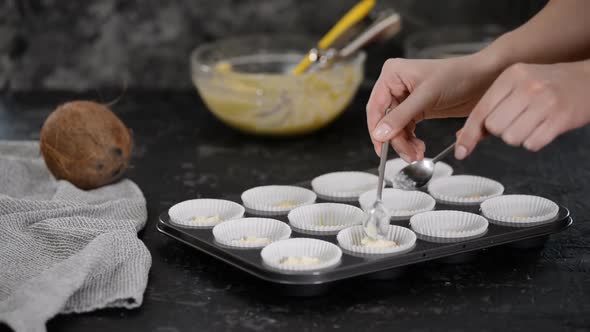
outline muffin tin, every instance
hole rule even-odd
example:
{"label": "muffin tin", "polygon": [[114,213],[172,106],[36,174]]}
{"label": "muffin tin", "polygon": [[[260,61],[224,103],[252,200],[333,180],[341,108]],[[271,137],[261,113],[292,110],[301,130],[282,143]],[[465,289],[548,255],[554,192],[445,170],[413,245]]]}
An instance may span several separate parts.
{"label": "muffin tin", "polygon": [[[474,237],[467,237],[458,241],[431,241],[420,236],[410,248],[394,254],[376,255],[366,255],[348,250],[341,245],[342,253],[339,263],[320,270],[294,271],[279,270],[265,263],[261,256],[261,248],[252,249],[234,248],[217,243],[211,229],[181,227],[171,221],[167,211],[163,212],[157,225],[158,230],[172,238],[188,245],[246,272],[270,285],[274,285],[285,294],[299,296],[311,296],[320,294],[329,289],[339,281],[366,276],[370,277],[397,276],[405,267],[422,262],[443,259],[449,262],[464,262],[479,250],[500,245],[510,245],[516,250],[523,248],[538,247],[542,246],[550,235],[561,231],[572,225],[573,221],[567,208],[559,205],[556,217],[544,222],[532,224],[528,227],[513,227],[490,220],[486,232]],[[289,241],[299,238],[309,238],[322,240],[338,245],[337,235],[333,232],[327,234],[303,232],[292,226],[292,232]],[[481,215],[479,205],[451,205],[437,201],[433,212],[441,210],[453,210],[474,213]],[[391,224],[410,229],[410,217],[400,220],[392,219]],[[287,214],[271,217],[289,224]],[[310,180],[295,185],[303,188],[312,189]],[[319,194],[316,203],[334,203],[334,200],[325,200]],[[240,194],[226,197],[230,201],[240,202]],[[254,214],[247,209],[245,217],[264,217],[259,214]],[[339,203],[359,207],[358,201],[354,202]],[[367,172],[375,174],[376,169]]]}

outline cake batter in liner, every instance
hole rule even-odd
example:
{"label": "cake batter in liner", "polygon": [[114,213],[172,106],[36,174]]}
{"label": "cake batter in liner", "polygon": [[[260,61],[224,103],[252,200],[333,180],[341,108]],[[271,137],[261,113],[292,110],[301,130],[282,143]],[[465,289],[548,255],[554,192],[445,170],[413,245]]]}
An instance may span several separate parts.
{"label": "cake batter in liner", "polygon": [[481,204],[481,210],[483,215],[490,220],[491,223],[515,227],[528,227],[537,225],[552,221],[555,219],[559,211],[559,206],[551,200],[542,197],[530,195],[506,195],[488,199]]}
{"label": "cake batter in liner", "polygon": [[213,235],[218,243],[225,246],[237,248],[261,248],[273,242],[281,240],[288,239],[291,235],[291,228],[285,223],[278,220],[267,218],[243,218],[232,220],[219,224],[213,228]]}
{"label": "cake batter in liner", "polygon": [[286,215],[290,211],[298,207],[314,203],[317,197],[315,193],[308,189],[295,186],[270,185],[268,186],[261,186],[250,189],[242,193],[241,197],[244,205],[249,213],[262,216],[269,216]]}
{"label": "cake batter in liner", "polygon": [[339,203],[318,203],[297,208],[291,211],[288,215],[290,225],[295,229],[304,233],[319,234],[335,234],[339,231],[348,227],[361,224],[366,217],[366,215],[361,209],[351,205]]}
{"label": "cake batter in liner", "polygon": [[[342,255],[341,249],[336,245],[326,241],[308,238],[293,238],[274,242],[264,248],[261,252],[261,257],[263,261],[268,267],[285,272],[302,273],[312,273],[316,271],[327,269],[339,265]],[[317,260],[312,264],[301,264],[290,265],[283,263],[291,259],[298,260]]]}
{"label": "cake batter in liner", "polygon": [[171,207],[168,211],[171,223],[181,227],[198,228],[211,228],[224,221],[235,219],[243,217],[245,210],[243,206],[232,201],[217,199],[193,199],[178,203]]}

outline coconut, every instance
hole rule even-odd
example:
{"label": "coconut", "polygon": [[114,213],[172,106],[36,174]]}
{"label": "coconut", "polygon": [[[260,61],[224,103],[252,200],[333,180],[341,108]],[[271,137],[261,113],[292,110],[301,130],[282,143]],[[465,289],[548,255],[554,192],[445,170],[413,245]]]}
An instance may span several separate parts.
{"label": "coconut", "polygon": [[133,145],[133,140],[130,131],[118,117],[106,106],[95,102],[87,101],[72,101],[59,106],[46,120],[41,130],[40,147],[47,167],[56,178],[66,180],[82,189],[93,189],[116,181],[122,177],[129,164]]}

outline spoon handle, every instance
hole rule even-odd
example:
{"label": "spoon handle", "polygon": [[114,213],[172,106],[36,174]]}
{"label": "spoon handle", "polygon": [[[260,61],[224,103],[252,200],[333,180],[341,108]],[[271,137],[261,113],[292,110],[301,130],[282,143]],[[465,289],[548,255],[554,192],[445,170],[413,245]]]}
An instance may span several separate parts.
{"label": "spoon handle", "polygon": [[384,176],[386,163],[387,159],[389,146],[389,142],[383,142],[381,146],[381,152],[379,168],[378,167],[379,175],[377,191],[377,200],[381,201],[382,199],[382,192],[384,180]]}
{"label": "spoon handle", "polygon": [[454,150],[455,144],[456,143],[453,143],[432,159],[432,162],[435,163],[439,161],[448,155],[450,152]]}
{"label": "spoon handle", "polygon": [[[382,193],[384,180],[384,176],[387,158],[388,156],[389,142],[387,141],[382,143],[381,148],[380,163],[378,169],[379,175],[377,191],[377,200],[380,201],[382,200]],[[390,106],[384,111],[384,116],[386,115],[392,110]]]}

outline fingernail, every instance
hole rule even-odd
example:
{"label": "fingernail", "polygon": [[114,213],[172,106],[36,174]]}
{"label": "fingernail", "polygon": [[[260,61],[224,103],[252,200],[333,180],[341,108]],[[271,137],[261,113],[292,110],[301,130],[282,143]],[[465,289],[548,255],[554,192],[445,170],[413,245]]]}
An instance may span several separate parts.
{"label": "fingernail", "polygon": [[386,123],[381,123],[373,132],[373,137],[378,140],[383,140],[387,139],[389,134],[392,132],[392,128]]}
{"label": "fingernail", "polygon": [[401,153],[398,155],[405,161],[409,163],[411,162],[411,161],[408,155]]}
{"label": "fingernail", "polygon": [[532,149],[531,148],[532,143],[531,145],[530,141],[527,140],[527,142],[526,140],[523,144],[523,147],[528,150]]}
{"label": "fingernail", "polygon": [[455,158],[459,160],[463,160],[467,155],[467,150],[464,146],[460,145],[455,148]]}
{"label": "fingernail", "polygon": [[418,150],[416,156],[416,160],[419,161],[424,159],[424,152],[420,150]]}

